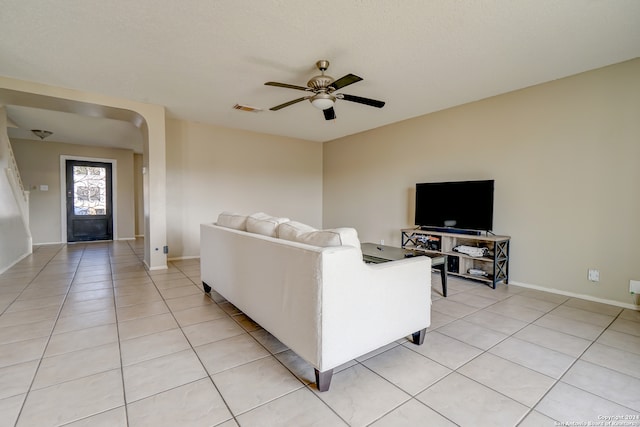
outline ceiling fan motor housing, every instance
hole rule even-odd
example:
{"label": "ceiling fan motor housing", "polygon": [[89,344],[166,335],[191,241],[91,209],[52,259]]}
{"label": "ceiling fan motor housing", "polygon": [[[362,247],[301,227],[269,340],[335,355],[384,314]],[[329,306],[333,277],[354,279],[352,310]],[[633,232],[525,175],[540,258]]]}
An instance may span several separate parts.
{"label": "ceiling fan motor housing", "polygon": [[324,75],[314,76],[308,81],[307,86],[315,91],[326,89],[334,80],[332,76]]}
{"label": "ceiling fan motor housing", "polygon": [[315,91],[317,91],[328,88],[330,84],[334,82],[334,78],[323,73],[328,69],[329,65],[329,60],[320,60],[316,62],[317,68],[321,71],[322,75],[315,76],[310,79],[307,84],[308,87]]}

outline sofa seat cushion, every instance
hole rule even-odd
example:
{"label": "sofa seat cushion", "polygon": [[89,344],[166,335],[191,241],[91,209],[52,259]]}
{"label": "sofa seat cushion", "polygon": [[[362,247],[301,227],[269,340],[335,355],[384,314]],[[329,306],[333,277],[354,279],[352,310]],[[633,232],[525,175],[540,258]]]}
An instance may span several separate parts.
{"label": "sofa seat cushion", "polygon": [[216,225],[220,226],[239,230],[246,231],[247,216],[241,214],[230,212],[222,212],[218,217]]}
{"label": "sofa seat cushion", "polygon": [[303,223],[295,221],[290,221],[280,224],[278,228],[278,237],[285,240],[294,241],[299,241],[298,238],[301,234],[312,232],[317,230],[313,227]]}
{"label": "sofa seat cushion", "polygon": [[336,229],[318,230],[300,234],[296,240],[298,242],[320,247],[337,246],[345,246],[343,245],[353,246],[359,249],[360,247],[360,243],[357,232],[354,228],[334,228]]}
{"label": "sofa seat cushion", "polygon": [[261,212],[255,213],[247,217],[246,230],[248,232],[259,234],[272,237],[277,237],[277,230],[279,225],[283,223],[289,222],[289,218],[284,218],[274,217],[264,213]]}

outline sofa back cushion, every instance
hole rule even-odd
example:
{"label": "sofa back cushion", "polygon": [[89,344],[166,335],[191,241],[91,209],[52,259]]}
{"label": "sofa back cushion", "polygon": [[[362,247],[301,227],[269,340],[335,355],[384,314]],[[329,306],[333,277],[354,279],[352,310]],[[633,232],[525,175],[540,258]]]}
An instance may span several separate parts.
{"label": "sofa back cushion", "polygon": [[255,213],[248,216],[232,212],[225,211],[220,214],[216,224],[220,226],[278,238],[285,240],[297,242],[319,247],[340,246],[346,245],[360,248],[360,242],[355,228],[338,228],[322,230],[318,230],[311,226],[297,221],[291,221],[287,218],[275,217],[262,212]]}
{"label": "sofa back cushion", "polygon": [[261,212],[247,216],[246,231],[253,233],[264,235],[272,237],[277,237],[277,230],[279,225],[286,222],[290,222],[288,218],[284,218],[274,217]]}
{"label": "sofa back cushion", "polygon": [[218,219],[216,225],[220,226],[239,230],[246,231],[247,216],[244,215],[226,211],[219,214]]}
{"label": "sofa back cushion", "polygon": [[321,247],[334,246],[345,246],[343,245],[353,246],[359,249],[360,247],[360,243],[357,232],[354,228],[337,228],[333,229],[311,231],[306,233],[300,234],[296,240],[299,242]]}
{"label": "sofa back cushion", "polygon": [[279,238],[286,240],[293,241],[299,241],[298,237],[302,234],[308,233],[316,230],[315,228],[306,224],[295,221],[289,221],[279,225],[277,233]]}

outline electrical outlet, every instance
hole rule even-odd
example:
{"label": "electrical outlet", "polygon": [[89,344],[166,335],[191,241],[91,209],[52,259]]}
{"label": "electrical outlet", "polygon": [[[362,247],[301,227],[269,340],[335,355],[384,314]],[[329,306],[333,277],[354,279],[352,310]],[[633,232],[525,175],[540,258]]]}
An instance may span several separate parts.
{"label": "electrical outlet", "polygon": [[380,242],[381,245],[384,245],[384,239],[381,239]]}
{"label": "electrical outlet", "polygon": [[593,269],[589,269],[588,272],[588,280],[594,282],[599,282],[599,270]]}

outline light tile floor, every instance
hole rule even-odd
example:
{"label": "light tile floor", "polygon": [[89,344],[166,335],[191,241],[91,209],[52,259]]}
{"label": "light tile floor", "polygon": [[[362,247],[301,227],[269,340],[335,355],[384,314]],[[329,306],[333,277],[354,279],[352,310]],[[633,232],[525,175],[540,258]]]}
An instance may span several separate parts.
{"label": "light tile floor", "polygon": [[314,369],[216,293],[208,297],[201,289],[198,260],[173,261],[167,271],[147,271],[141,262],[142,241],[43,246],[0,276],[0,426],[297,426],[550,426],[589,421],[594,425],[640,425],[640,312],[502,284],[495,290],[477,282],[449,279],[449,298],[441,298],[439,275],[433,275],[432,325],[422,347],[403,339],[336,369],[330,391],[318,394],[313,383]]}

